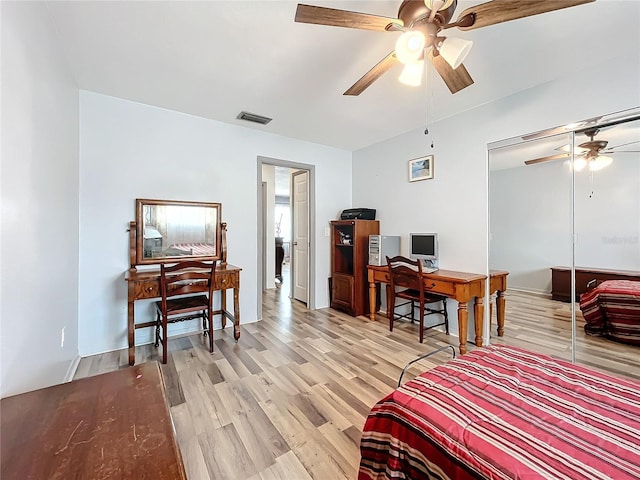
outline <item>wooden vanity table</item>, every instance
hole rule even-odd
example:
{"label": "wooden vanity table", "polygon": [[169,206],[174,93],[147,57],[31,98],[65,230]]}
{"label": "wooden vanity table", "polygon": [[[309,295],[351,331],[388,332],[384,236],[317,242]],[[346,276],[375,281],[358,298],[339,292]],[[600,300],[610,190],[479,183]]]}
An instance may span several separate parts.
{"label": "wooden vanity table", "polygon": [[[134,304],[138,300],[160,298],[160,263],[176,263],[184,260],[219,261],[216,269],[214,290],[221,292],[221,308],[212,312],[211,322],[216,315],[221,315],[222,328],[225,328],[227,319],[232,320],[234,327],[234,338],[237,342],[240,336],[240,316],[239,297],[241,268],[227,263],[226,223],[221,222],[221,203],[188,202],[136,199],[136,221],[129,223],[130,269],[124,274],[128,285],[128,357],[129,365],[135,365],[135,330],[141,328],[155,327],[155,320],[139,323],[135,322]],[[206,223],[200,226],[205,235],[200,242],[175,243],[170,240],[169,213],[162,210],[170,208],[174,209],[172,215],[176,216],[175,209],[204,209],[206,213],[201,215]],[[226,289],[233,289],[233,313],[227,310]],[[154,233],[154,248],[148,248],[148,233],[151,229]],[[193,224],[194,210],[184,213],[190,220],[189,229]],[[137,265],[147,265],[153,268],[138,271]],[[208,292],[207,284],[203,282],[201,292]],[[195,210],[196,215],[202,213]]]}

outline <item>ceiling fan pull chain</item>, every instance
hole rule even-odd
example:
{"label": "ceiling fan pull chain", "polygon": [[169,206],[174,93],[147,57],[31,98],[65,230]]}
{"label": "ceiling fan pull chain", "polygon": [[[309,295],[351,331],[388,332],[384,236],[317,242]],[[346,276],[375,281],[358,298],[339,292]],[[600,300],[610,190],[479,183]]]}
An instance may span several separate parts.
{"label": "ceiling fan pull chain", "polygon": [[593,184],[594,178],[594,172],[592,171],[589,172],[590,186],[590,190],[591,190],[589,195],[588,198],[593,198],[594,194],[594,188]]}

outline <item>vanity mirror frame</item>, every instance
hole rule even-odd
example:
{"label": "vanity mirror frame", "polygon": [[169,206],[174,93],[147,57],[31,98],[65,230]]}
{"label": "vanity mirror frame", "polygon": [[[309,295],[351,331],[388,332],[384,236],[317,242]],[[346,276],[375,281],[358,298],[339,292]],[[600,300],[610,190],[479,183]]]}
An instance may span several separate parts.
{"label": "vanity mirror frame", "polygon": [[[175,263],[180,261],[189,260],[211,261],[220,260],[222,264],[226,264],[226,224],[221,222],[222,214],[222,204],[215,202],[184,201],[152,199],[136,199],[135,210],[136,221],[130,222],[130,257],[131,269],[135,270],[137,265],[156,265],[166,263]],[[216,212],[215,227],[215,255],[203,255],[191,254],[169,255],[157,257],[144,257],[145,206],[169,206],[214,208]]]}

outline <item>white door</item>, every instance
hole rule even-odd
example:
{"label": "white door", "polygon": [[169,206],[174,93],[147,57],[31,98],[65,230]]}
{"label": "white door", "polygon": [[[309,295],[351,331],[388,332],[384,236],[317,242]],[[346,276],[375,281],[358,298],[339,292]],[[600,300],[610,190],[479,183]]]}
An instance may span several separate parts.
{"label": "white door", "polygon": [[302,302],[308,304],[309,245],[309,172],[305,170],[300,170],[292,174],[292,179],[293,229],[292,238],[293,242],[291,252],[292,259],[291,274],[293,294],[293,298]]}

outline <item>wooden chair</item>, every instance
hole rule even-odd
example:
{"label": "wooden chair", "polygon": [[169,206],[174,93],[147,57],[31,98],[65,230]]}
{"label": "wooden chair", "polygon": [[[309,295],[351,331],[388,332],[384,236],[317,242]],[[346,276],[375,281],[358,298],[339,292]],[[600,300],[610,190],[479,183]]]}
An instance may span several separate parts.
{"label": "wooden chair", "polygon": [[[429,329],[444,324],[446,333],[449,334],[448,313],[446,307],[446,296],[425,292],[421,260],[414,260],[401,256],[390,257],[386,257],[389,274],[389,284],[387,284],[387,294],[390,331],[393,331],[393,324],[396,319],[403,318],[410,318],[413,324],[415,320],[415,309],[419,309],[420,337],[420,343],[423,343],[424,335],[424,316],[432,314],[441,314],[444,318],[444,322],[426,327]],[[404,314],[396,314],[396,309],[406,305],[410,305],[410,313]],[[433,304],[442,302],[442,309],[429,308],[425,305]],[[407,301],[397,304],[396,302],[398,298]]]}
{"label": "wooden chair", "polygon": [[[209,348],[212,353],[214,348],[212,312],[213,308],[213,297],[215,278],[216,262],[211,263],[196,261],[183,261],[171,266],[161,264],[160,290],[161,300],[156,302],[156,332],[155,346],[158,347],[161,341],[163,350],[162,363],[167,364],[167,330],[168,324],[202,317],[204,335],[209,337]],[[203,283],[208,287],[206,293],[202,294]],[[198,295],[183,296],[197,292]]]}

